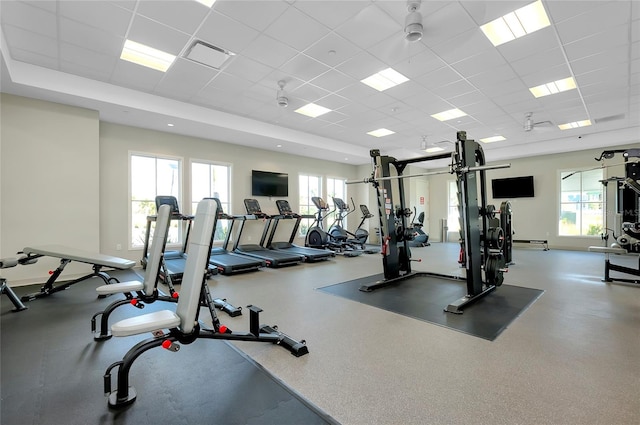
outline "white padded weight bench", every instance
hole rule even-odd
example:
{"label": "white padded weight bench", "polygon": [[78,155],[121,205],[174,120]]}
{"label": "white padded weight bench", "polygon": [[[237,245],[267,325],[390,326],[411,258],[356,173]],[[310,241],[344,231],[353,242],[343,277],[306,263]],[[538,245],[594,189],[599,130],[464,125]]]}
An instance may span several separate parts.
{"label": "white padded weight bench", "polygon": [[[189,344],[200,338],[241,340],[270,342],[288,348],[294,355],[299,356],[308,353],[305,343],[296,341],[278,331],[276,327],[264,326],[260,329],[258,315],[261,309],[251,305],[251,332],[235,333],[219,323],[207,283],[208,263],[219,211],[223,210],[217,198],[205,198],[198,204],[191,236],[188,245],[188,254],[181,286],[181,293],[175,310],[163,310],[119,321],[111,326],[112,336],[123,337],[152,332],[153,338],[142,341],[132,347],[121,360],[110,365],[104,375],[104,392],[109,396],[108,403],[110,407],[120,408],[132,404],[137,396],[134,388],[129,386],[129,371],[134,361],[146,351],[159,346],[174,352],[179,350],[178,343]],[[207,307],[212,318],[213,329],[202,329],[198,318],[201,305]],[[117,387],[116,391],[111,391],[111,370],[118,367]]]}
{"label": "white padded weight bench", "polygon": [[640,276],[640,255],[639,260],[638,269],[635,269],[610,263],[610,254],[625,255],[639,255],[636,253],[629,253],[626,249],[622,248],[595,246],[589,246],[587,251],[605,253],[605,264],[604,277],[601,281],[608,282],[618,281],[627,283],[640,284],[640,279],[612,278],[610,275],[610,271],[615,271],[635,276]]}
{"label": "white padded weight bench", "polygon": [[[136,263],[131,260],[76,249],[60,245],[46,245],[37,247],[25,247],[21,253],[26,254],[28,259],[35,259],[46,256],[60,259],[60,265],[52,272],[47,282],[42,285],[39,292],[26,295],[22,297],[22,301],[28,301],[47,296],[53,293],[66,289],[72,285],[87,279],[94,277],[99,277],[107,284],[119,281],[115,278],[111,277],[105,272],[100,269],[107,267],[120,270],[131,269]],[[64,269],[71,261],[79,262],[92,265],[93,272],[82,277],[64,282],[54,287],[55,280],[60,276]]]}
{"label": "white padded weight bench", "polygon": [[[91,320],[91,326],[92,332],[96,333],[96,318],[101,315],[100,333],[93,336],[97,342],[111,338],[108,325],[109,316],[119,306],[129,304],[139,308],[144,308],[145,303],[149,304],[157,300],[168,301],[176,301],[178,296],[171,285],[169,297],[159,293],[157,286],[161,269],[164,263],[163,258],[168,234],[172,208],[168,205],[162,205],[158,210],[155,228],[150,249],[143,281],[126,281],[99,286],[96,290],[99,296],[106,296],[116,294],[124,294],[125,298],[113,302],[103,310],[95,314]],[[131,294],[135,292],[136,296]]]}

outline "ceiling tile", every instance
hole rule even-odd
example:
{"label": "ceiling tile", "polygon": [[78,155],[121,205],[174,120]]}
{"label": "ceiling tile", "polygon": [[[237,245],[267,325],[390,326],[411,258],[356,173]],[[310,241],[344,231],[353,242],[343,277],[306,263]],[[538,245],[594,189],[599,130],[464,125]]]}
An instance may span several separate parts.
{"label": "ceiling tile", "polygon": [[470,84],[463,80],[459,80],[449,84],[440,86],[432,87],[430,90],[437,95],[444,98],[449,99],[468,93],[474,92],[475,88]]}
{"label": "ceiling tile", "polygon": [[132,12],[107,1],[96,0],[94,1],[58,1],[59,15],[95,27],[122,37],[125,37],[128,28],[132,18]]}
{"label": "ceiling tile", "polygon": [[59,61],[57,53],[58,52],[57,48],[54,50],[46,53],[55,55],[55,57],[20,49],[14,47],[11,50],[11,58],[18,61],[36,65],[46,68],[55,69],[59,69]]}
{"label": "ceiling tile", "polygon": [[77,45],[106,55],[110,55],[114,57],[119,57],[121,53],[124,43],[124,38],[84,24],[62,17],[60,20],[60,40],[67,43]]}
{"label": "ceiling tile", "polygon": [[58,57],[58,48],[56,40],[51,38],[10,25],[3,25],[4,35],[9,43],[11,52],[18,49],[50,57]]}
{"label": "ceiling tile", "polygon": [[178,2],[151,0],[145,0],[138,3],[137,13],[173,28],[188,34],[192,34],[200,25],[209,12],[211,10],[195,1],[186,1]]}
{"label": "ceiling tile", "polygon": [[280,68],[284,72],[289,74],[304,81],[309,81],[328,71],[330,68],[323,64],[303,54],[299,54]]}
{"label": "ceiling tile", "polygon": [[565,45],[564,47],[567,57],[570,61],[574,61],[595,54],[611,49],[613,47],[623,46],[628,46],[629,40],[629,25],[622,25],[589,37],[586,37]]}
{"label": "ceiling tile", "polygon": [[614,47],[580,59],[572,61],[570,63],[571,68],[576,75],[580,75],[602,67],[604,63],[610,66],[625,66],[629,60],[629,47],[627,46]]}
{"label": "ceiling tile", "polygon": [[[40,8],[48,11],[53,13],[57,13],[58,9],[58,7],[57,2],[54,2],[46,0],[38,0],[34,1],[28,0],[24,0],[21,2],[31,6]],[[3,3],[1,7],[4,8],[4,3],[6,2],[1,2]]]}
{"label": "ceiling tile", "polygon": [[305,55],[309,56],[330,67],[335,67],[351,58],[358,53],[360,49],[342,37],[334,33],[330,33],[304,51]]}
{"label": "ceiling tile", "polygon": [[608,2],[599,7],[591,9],[582,14],[559,23],[556,26],[560,39],[564,45],[582,38],[589,37],[596,33],[627,23],[631,14],[631,4],[634,2],[621,1]]}
{"label": "ceiling tile", "polygon": [[[560,65],[566,65],[565,57],[561,48],[557,47],[550,50],[533,54],[517,61],[511,62],[511,66],[516,73],[521,76],[526,76],[539,73],[549,67],[554,67]],[[541,81],[545,83],[549,81]]]}
{"label": "ceiling tile", "polygon": [[372,46],[389,37],[393,34],[397,34],[399,39],[403,39],[402,26],[396,22],[386,13],[379,8],[374,3],[367,6],[360,11],[353,17],[348,20],[335,30],[339,34],[343,37],[362,48],[367,48]]}
{"label": "ceiling tile", "polygon": [[133,21],[128,35],[128,39],[174,55],[179,55],[188,43],[190,38],[188,35],[137,14]]}
{"label": "ceiling tile", "polygon": [[330,29],[335,29],[347,20],[360,12],[364,6],[370,2],[359,0],[340,0],[340,5],[339,13],[336,12],[336,2],[322,0],[308,1],[301,1],[294,3],[295,7]]}
{"label": "ceiling tile", "polygon": [[480,52],[476,55],[470,56],[465,59],[451,64],[451,67],[464,77],[467,78],[481,73],[493,68],[506,64],[504,58],[500,55],[496,49],[491,49]]}
{"label": "ceiling tile", "polygon": [[477,25],[462,6],[457,2],[444,2],[447,4],[430,13],[423,13],[423,24],[425,31],[422,41],[427,47],[432,47],[449,40],[472,29],[477,29]]}
{"label": "ceiling tile", "polygon": [[290,7],[285,1],[273,0],[267,1],[245,0],[243,1],[219,1],[213,5],[215,10],[235,20],[262,32]]}
{"label": "ceiling tile", "polygon": [[387,68],[387,67],[383,62],[366,52],[362,52],[346,62],[336,67],[336,69],[358,80],[359,81],[366,78],[375,73]]}
{"label": "ceiling tile", "polygon": [[283,43],[265,35],[259,35],[253,42],[240,53],[244,55],[273,68],[277,68],[294,57],[297,53],[296,50]]}
{"label": "ceiling tile", "polygon": [[16,27],[48,37],[56,37],[57,33],[57,18],[55,14],[43,9],[38,8],[22,2],[14,1],[2,1],[0,4],[0,22],[4,24],[7,23]]}
{"label": "ceiling tile", "polygon": [[97,70],[103,70],[110,73],[114,68],[119,60],[112,55],[103,54],[67,43],[60,43],[60,60],[85,66],[90,65],[90,68]]}
{"label": "ceiling tile", "polygon": [[494,47],[491,43],[476,26],[466,32],[456,36],[451,39],[432,47],[433,52],[440,56],[446,63],[454,63],[459,61],[486,51],[495,51]]}
{"label": "ceiling tile", "polygon": [[171,67],[171,68],[157,85],[154,90],[157,94],[165,95],[170,98],[189,99],[197,94],[201,90],[217,75],[219,71],[196,63],[185,59],[179,58]]}
{"label": "ceiling tile", "polygon": [[547,27],[501,45],[497,47],[498,51],[502,54],[505,60],[509,62],[514,62],[535,54],[541,53],[559,47],[558,41],[553,29],[549,27]]}
{"label": "ceiling tile", "polygon": [[251,59],[241,55],[235,56],[225,68],[224,72],[229,73],[252,82],[257,82],[263,80],[265,77],[273,72],[273,68],[269,67]]}
{"label": "ceiling tile", "polygon": [[349,100],[341,96],[335,94],[331,94],[318,100],[322,105],[330,109],[334,110],[338,110],[342,108],[351,103]]}
{"label": "ceiling tile", "polygon": [[459,80],[461,80],[461,77],[456,71],[449,67],[443,67],[428,73],[415,79],[415,81],[421,84],[424,88],[430,89],[437,88],[444,85],[450,84]]}
{"label": "ceiling tile", "polygon": [[482,89],[484,91],[487,87],[495,85],[507,80],[513,79],[518,77],[510,66],[505,64],[489,69],[482,73],[469,77],[468,81],[478,88]]}
{"label": "ceiling tile", "polygon": [[123,60],[119,60],[111,77],[111,83],[138,90],[147,92],[151,92],[155,86],[165,74],[162,72],[158,71]]}
{"label": "ceiling tile", "polygon": [[415,79],[420,76],[444,67],[447,66],[445,62],[431,51],[427,49],[418,54],[411,57],[403,61],[396,63],[393,67],[394,69],[407,77],[411,79]]}
{"label": "ceiling tile", "polygon": [[290,7],[264,31],[265,34],[282,41],[301,52],[329,33],[329,30],[321,24],[306,15],[294,7]]}
{"label": "ceiling tile", "polygon": [[290,93],[299,98],[307,102],[319,103],[319,105],[327,107],[318,100],[324,98],[330,94],[330,92],[320,87],[308,83],[302,85],[298,87]]}
{"label": "ceiling tile", "polygon": [[238,53],[246,49],[249,45],[258,35],[258,31],[213,10],[195,35],[198,38],[220,48]]}
{"label": "ceiling tile", "polygon": [[375,45],[369,48],[368,51],[383,62],[392,67],[399,63],[403,63],[410,58],[415,56],[426,50],[426,46],[424,44],[417,42],[409,42],[402,36],[400,36],[396,33],[393,34]]}
{"label": "ceiling tile", "polygon": [[338,91],[357,82],[353,78],[346,75],[333,69],[331,69],[325,73],[313,79],[311,83],[324,89],[330,92],[334,92]]}
{"label": "ceiling tile", "polygon": [[225,72],[219,72],[207,86],[202,90],[205,91],[211,88],[225,92],[243,91],[252,86],[251,82],[247,80]]}

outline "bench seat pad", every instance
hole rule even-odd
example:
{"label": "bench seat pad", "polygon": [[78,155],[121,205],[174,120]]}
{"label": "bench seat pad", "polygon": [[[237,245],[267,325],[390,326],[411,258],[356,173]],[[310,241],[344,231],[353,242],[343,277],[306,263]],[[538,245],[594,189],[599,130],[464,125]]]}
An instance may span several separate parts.
{"label": "bench seat pad", "polygon": [[180,317],[172,311],[168,310],[163,310],[130,318],[120,321],[112,325],[111,330],[113,336],[118,336],[118,337],[135,335],[162,329],[177,328],[180,324]]}
{"label": "bench seat pad", "polygon": [[125,281],[106,285],[102,285],[96,288],[98,295],[106,295],[138,291],[142,291],[144,288],[144,282],[138,281]]}

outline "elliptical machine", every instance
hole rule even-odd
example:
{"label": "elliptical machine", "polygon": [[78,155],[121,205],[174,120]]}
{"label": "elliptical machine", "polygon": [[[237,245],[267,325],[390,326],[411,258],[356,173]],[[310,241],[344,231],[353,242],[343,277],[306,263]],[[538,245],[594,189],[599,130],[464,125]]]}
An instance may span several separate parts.
{"label": "elliptical machine", "polygon": [[353,211],[349,207],[341,198],[333,197],[334,203],[337,210],[335,221],[330,227],[328,232],[333,238],[354,249],[358,249],[365,250],[365,245],[369,235],[368,231],[362,228],[364,221],[368,218],[373,216],[368,210],[366,206],[362,205],[367,211],[364,215],[355,233],[350,232],[345,228],[343,226],[343,220],[350,214],[355,211],[355,204],[352,197],[351,200],[354,207]]}
{"label": "elliptical machine", "polygon": [[328,248],[338,253],[348,257],[353,257],[361,255],[362,251],[356,251],[350,248],[346,242],[346,238],[337,238],[330,233],[325,232],[323,224],[324,220],[329,213],[325,212],[329,210],[328,204],[320,197],[312,197],[312,201],[316,207],[317,211],[312,224],[307,233],[305,244],[308,247],[322,249]]}

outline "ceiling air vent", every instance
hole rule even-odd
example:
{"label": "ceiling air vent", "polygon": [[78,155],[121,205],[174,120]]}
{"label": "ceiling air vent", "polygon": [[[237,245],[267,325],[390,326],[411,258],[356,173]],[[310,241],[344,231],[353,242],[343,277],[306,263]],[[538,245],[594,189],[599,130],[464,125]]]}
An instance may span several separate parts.
{"label": "ceiling air vent", "polygon": [[215,69],[220,69],[222,66],[230,57],[236,54],[221,48],[212,45],[196,39],[184,55],[185,58]]}
{"label": "ceiling air vent", "polygon": [[618,114],[599,118],[597,118],[594,120],[596,124],[608,122],[623,119],[625,118],[625,113],[620,113],[622,114]]}

